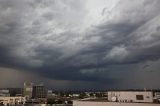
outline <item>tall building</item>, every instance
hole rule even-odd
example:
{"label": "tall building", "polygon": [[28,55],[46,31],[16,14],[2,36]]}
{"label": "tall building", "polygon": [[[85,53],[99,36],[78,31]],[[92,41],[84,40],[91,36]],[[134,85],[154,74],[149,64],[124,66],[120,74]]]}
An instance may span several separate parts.
{"label": "tall building", "polygon": [[32,94],[32,98],[45,98],[46,97],[46,93],[47,93],[45,88],[43,84],[38,84],[40,85],[34,85],[33,88]]}
{"label": "tall building", "polygon": [[26,83],[25,81],[24,85],[23,94],[27,99],[30,99],[32,97],[32,93],[33,87],[32,89],[33,85],[32,83]]}

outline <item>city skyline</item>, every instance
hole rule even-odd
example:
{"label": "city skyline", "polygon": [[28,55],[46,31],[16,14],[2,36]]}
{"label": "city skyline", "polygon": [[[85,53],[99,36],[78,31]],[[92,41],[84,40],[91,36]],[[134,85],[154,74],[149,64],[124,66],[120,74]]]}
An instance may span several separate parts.
{"label": "city skyline", "polygon": [[160,80],[160,22],[160,0],[133,0],[135,1],[127,0],[0,0],[0,88],[11,87],[20,87],[25,82],[31,82],[36,83],[43,82],[48,88],[69,90],[70,89],[137,89],[141,89],[145,88],[150,89],[156,89],[160,88],[159,82]]}

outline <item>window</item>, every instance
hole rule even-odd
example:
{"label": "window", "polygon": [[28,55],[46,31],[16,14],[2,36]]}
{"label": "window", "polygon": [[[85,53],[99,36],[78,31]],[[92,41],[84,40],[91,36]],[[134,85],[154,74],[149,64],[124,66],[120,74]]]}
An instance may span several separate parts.
{"label": "window", "polygon": [[144,100],[144,99],[143,95],[136,95],[136,99],[139,100]]}

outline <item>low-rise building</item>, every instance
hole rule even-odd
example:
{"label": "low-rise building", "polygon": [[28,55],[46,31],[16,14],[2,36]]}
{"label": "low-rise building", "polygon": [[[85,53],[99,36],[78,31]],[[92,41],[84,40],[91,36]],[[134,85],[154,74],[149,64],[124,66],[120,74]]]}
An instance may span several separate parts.
{"label": "low-rise building", "polygon": [[77,98],[81,95],[79,94],[72,94],[73,99],[74,98]]}
{"label": "low-rise building", "polygon": [[18,96],[20,97],[0,97],[0,104],[2,104],[6,106],[7,105],[13,105],[20,104],[24,104],[26,100],[25,97],[24,97]]}
{"label": "low-rise building", "polygon": [[9,97],[10,95],[9,90],[0,90],[0,97]]}
{"label": "low-rise building", "polygon": [[154,102],[159,102],[160,104],[160,92],[154,92]]}
{"label": "low-rise building", "polygon": [[108,101],[117,102],[145,102],[152,103],[153,101],[153,92],[151,91],[108,91]]}

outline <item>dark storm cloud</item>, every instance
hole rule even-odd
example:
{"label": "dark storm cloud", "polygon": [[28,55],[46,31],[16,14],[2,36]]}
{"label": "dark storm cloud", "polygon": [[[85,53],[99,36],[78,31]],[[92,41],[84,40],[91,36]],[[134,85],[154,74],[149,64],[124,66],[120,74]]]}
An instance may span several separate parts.
{"label": "dark storm cloud", "polygon": [[[107,83],[111,86],[115,86],[116,84],[124,81],[124,73],[126,72],[130,76],[140,70],[134,67],[139,67],[139,64],[142,64],[148,61],[157,61],[160,57],[160,13],[159,0],[139,0],[131,1],[127,0],[119,1],[114,8],[107,12],[107,8],[103,9],[101,13],[103,12],[102,20],[97,19],[99,24],[92,22],[89,16],[89,12],[86,7],[90,5],[84,5],[86,0],[81,0],[77,1],[71,0],[66,1],[64,0],[57,1],[53,0],[37,0],[39,1],[31,0],[1,0],[0,3],[0,66],[11,67],[18,69],[24,69],[38,74],[47,78],[59,80],[82,81],[100,82],[104,84]],[[131,74],[127,71],[132,67]],[[120,72],[116,71],[120,70]],[[115,74],[119,73],[119,75]]]}

